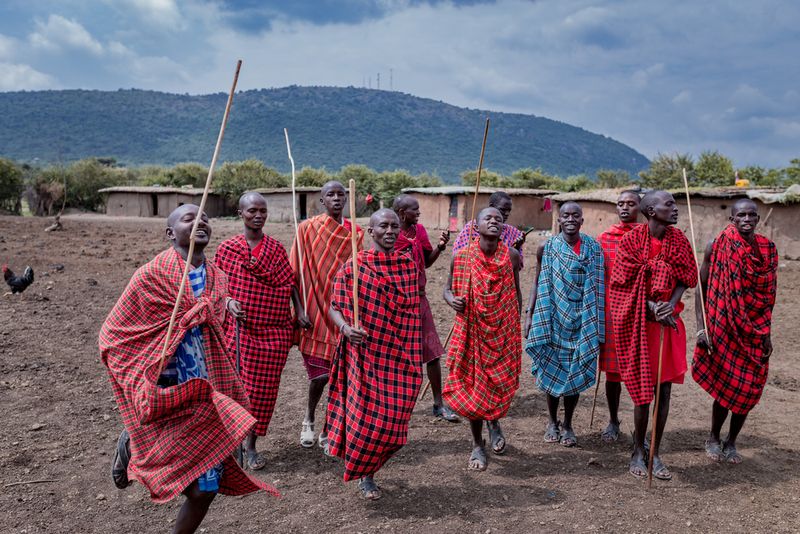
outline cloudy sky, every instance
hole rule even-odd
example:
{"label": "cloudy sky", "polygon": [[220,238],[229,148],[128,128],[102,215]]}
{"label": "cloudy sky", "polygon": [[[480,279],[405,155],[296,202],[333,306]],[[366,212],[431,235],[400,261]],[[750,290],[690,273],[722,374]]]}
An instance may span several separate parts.
{"label": "cloudy sky", "polygon": [[244,59],[240,89],[279,87],[293,85],[378,86],[388,90],[391,74],[393,89],[466,107],[534,114],[570,123],[623,141],[650,157],[659,152],[718,150],[733,158],[736,165],[784,166],[800,154],[800,3],[794,0],[726,1],[567,0],[551,1],[511,0],[284,0],[3,0],[0,6],[0,91],[71,88],[110,89],[134,87],[192,94],[227,91],[236,58]]}

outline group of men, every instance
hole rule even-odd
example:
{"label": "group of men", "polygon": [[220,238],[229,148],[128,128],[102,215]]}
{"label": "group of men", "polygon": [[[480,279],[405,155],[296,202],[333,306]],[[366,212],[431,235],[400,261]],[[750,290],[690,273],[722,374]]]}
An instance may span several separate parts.
{"label": "group of men", "polygon": [[[299,440],[303,448],[318,445],[329,455],[344,459],[344,480],[357,480],[364,498],[382,497],[373,475],[407,440],[409,421],[420,392],[425,367],[433,395],[433,415],[448,421],[469,420],[472,437],[468,469],[485,470],[488,462],[483,427],[487,427],[491,453],[504,454],[507,444],[499,422],[507,413],[519,385],[523,338],[537,386],[546,394],[549,416],[544,441],[571,447],[578,443],[571,421],[581,393],[600,380],[596,369],[605,372],[610,421],[602,439],[613,442],[620,436],[619,403],[623,381],[634,402],[634,448],[629,471],[640,478],[647,470],[645,447],[654,447],[654,477],[672,478],[658,453],[669,409],[670,384],[681,383],[687,370],[681,297],[699,278],[689,241],[675,226],[678,210],[673,196],[665,192],[622,192],[616,204],[620,221],[596,240],[580,232],[584,217],[579,205],[570,201],[559,207],[559,233],[538,247],[536,276],[520,332],[522,297],[519,278],[525,234],[506,222],[513,206],[507,193],[496,193],[456,240],[443,298],[457,312],[447,355],[448,376],[443,380],[439,359],[445,354],[428,301],[425,272],[447,247],[450,233],[442,231],[434,247],[419,220],[419,204],[412,196],[400,195],[390,209],[378,209],[369,220],[370,250],[363,250],[364,231],[343,217],[347,192],[339,182],[328,182],[321,190],[323,213],[300,224],[290,254],[262,230],[267,219],[267,202],[258,193],[245,193],[238,204],[245,232],[221,243],[212,262],[203,256],[212,228],[196,206],[182,205],[167,220],[167,237],[173,246],[137,271],[100,331],[100,346],[125,426],[115,453],[113,476],[120,488],[138,479],[158,502],[186,495],[173,531],[190,533],[198,527],[217,492],[237,495],[271,487],[244,472],[230,454],[244,440],[246,465],[253,471],[265,467],[255,441],[267,431],[290,346],[298,344],[309,379],[308,400]],[[706,298],[707,327],[699,327],[693,372],[696,381],[715,398],[707,454],[716,461],[741,462],[734,443],[748,412],[758,401],[766,379],[777,256],[774,244],[754,232],[759,217],[751,201],[738,201],[731,210],[731,225],[708,246],[699,279]],[[179,304],[170,345],[163,347],[184,266],[191,263],[188,290]],[[662,381],[655,443],[646,444],[645,435],[658,375]],[[318,426],[315,413],[327,383],[329,388],[325,422]],[[193,257],[188,259],[190,228],[200,216]],[[729,411],[733,412],[729,437],[723,441],[719,434]],[[564,419],[557,418],[563,396]],[[647,223],[636,223],[640,210]]]}

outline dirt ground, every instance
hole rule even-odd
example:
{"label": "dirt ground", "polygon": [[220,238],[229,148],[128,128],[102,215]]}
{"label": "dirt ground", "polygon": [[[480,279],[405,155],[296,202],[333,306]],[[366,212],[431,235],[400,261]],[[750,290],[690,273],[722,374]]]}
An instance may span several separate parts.
{"label": "dirt ground", "polygon": [[[430,395],[418,405],[411,423],[409,443],[378,475],[385,499],[374,503],[362,501],[354,483],[343,484],[340,462],[325,458],[320,449],[303,450],[298,443],[307,380],[297,349],[290,354],[269,436],[259,442],[269,465],[256,475],[276,485],[284,495],[280,500],[261,494],[242,498],[218,497],[203,525],[205,532],[407,532],[418,528],[428,532],[652,532],[669,531],[790,532],[800,530],[800,465],[796,440],[800,421],[800,366],[794,352],[800,343],[798,300],[800,293],[800,263],[781,261],[773,340],[775,347],[768,386],[760,405],[750,415],[739,443],[745,461],[741,466],[711,465],[702,453],[710,418],[711,398],[687,377],[685,385],[675,386],[663,457],[674,473],[673,482],[656,482],[651,490],[627,473],[632,415],[630,399],[623,393],[623,438],[613,446],[602,443],[598,433],[605,424],[606,405],[601,391],[594,430],[588,429],[592,394],[581,399],[574,421],[580,444],[576,450],[542,443],[546,414],[545,397],[533,387],[527,356],[523,356],[522,385],[503,425],[509,444],[506,456],[491,456],[487,472],[475,473],[466,469],[470,448],[468,425],[435,421],[430,415]],[[166,532],[181,502],[154,506],[140,485],[117,491],[109,478],[111,455],[121,424],[97,347],[98,329],[135,269],[165,247],[164,219],[130,219],[99,216],[67,216],[64,232],[45,234],[46,219],[0,216],[0,261],[20,271],[30,263],[36,272],[36,283],[20,296],[0,298],[0,485],[0,531],[17,533],[62,532]],[[453,313],[440,298],[448,261],[444,258],[429,271],[429,294],[443,338],[452,323]],[[212,248],[240,229],[237,220],[213,220]],[[275,224],[265,230],[289,247],[293,227]],[[526,295],[532,280],[531,242],[523,282]],[[690,291],[684,318],[694,317]],[[16,482],[44,480],[48,482],[7,486]]]}

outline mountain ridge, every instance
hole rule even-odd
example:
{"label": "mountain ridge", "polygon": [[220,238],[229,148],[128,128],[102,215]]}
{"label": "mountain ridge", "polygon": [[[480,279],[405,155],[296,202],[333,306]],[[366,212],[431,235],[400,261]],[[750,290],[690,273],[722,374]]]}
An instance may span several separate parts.
{"label": "mountain ridge", "polygon": [[[485,168],[508,174],[519,168],[539,167],[547,173],[563,176],[583,173],[591,175],[603,168],[625,170],[633,174],[650,164],[646,157],[623,143],[569,124],[538,116],[463,108],[432,99],[391,91],[346,87],[292,86],[241,91],[236,94],[219,160],[261,159],[268,165],[284,172],[290,169],[282,129],[287,127],[297,167],[325,167],[332,171],[351,163],[362,163],[379,171],[399,169],[437,174],[446,182],[455,182],[463,170],[476,168],[486,115],[492,122],[486,149]],[[210,159],[225,104],[226,94],[187,95],[137,89],[121,89],[114,91],[88,90],[55,90],[0,93],[0,155],[21,161],[66,162],[92,156],[116,157],[123,164],[172,164],[185,161],[206,162]]]}

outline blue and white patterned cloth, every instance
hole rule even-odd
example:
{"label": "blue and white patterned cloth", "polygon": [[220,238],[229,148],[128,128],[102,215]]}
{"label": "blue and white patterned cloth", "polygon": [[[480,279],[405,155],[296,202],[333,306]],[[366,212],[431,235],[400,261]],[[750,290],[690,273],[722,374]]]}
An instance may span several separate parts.
{"label": "blue and white patterned cloth", "polygon": [[[187,331],[182,341],[160,376],[160,383],[166,385],[177,385],[194,378],[208,379],[204,350],[202,326],[198,325]],[[210,492],[218,491],[222,468],[221,464],[210,469],[198,478],[198,483],[201,491]],[[199,298],[205,290],[206,282],[206,271],[205,262],[201,266],[190,271],[188,275],[194,298]]]}
{"label": "blue and white patterned cloth", "polygon": [[580,255],[576,253],[560,234],[549,239],[544,248],[531,329],[527,337],[526,351],[532,359],[532,372],[540,389],[552,396],[569,396],[577,394],[591,387],[596,379],[596,369],[601,345],[605,340],[605,315],[604,261],[602,249],[597,241],[585,234],[580,234]]}

